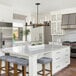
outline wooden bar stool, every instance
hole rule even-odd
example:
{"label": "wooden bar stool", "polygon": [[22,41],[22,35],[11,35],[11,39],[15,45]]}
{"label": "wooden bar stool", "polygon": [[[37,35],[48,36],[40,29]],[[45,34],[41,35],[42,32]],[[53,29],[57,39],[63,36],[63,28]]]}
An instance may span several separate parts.
{"label": "wooden bar stool", "polygon": [[[50,74],[50,76],[52,76],[52,59],[51,58],[43,57],[39,59],[38,58],[38,63],[42,64],[42,70],[38,71],[38,74],[44,76],[48,76],[46,75]],[[50,70],[46,69],[45,68],[45,64],[47,64],[50,63]],[[47,71],[49,73],[44,73]],[[41,74],[41,72],[42,72],[42,73]]]}
{"label": "wooden bar stool", "polygon": [[[10,70],[11,71],[12,69],[13,71],[12,66],[10,69],[9,64],[9,63],[10,62],[6,61],[8,57],[9,56],[1,56],[0,59],[0,73],[1,75],[1,71],[5,71],[6,76],[8,76]],[[2,64],[2,60],[3,61],[5,62],[5,66],[3,68]],[[8,70],[9,70],[9,71],[8,71]]]}
{"label": "wooden bar stool", "polygon": [[[26,59],[15,57],[12,56],[11,58],[10,55],[8,59],[7,57],[7,61],[10,63],[13,63],[14,65],[14,76],[18,76],[18,74],[22,72],[22,76],[26,76],[26,67],[28,64],[28,60]],[[18,65],[21,65],[22,67],[22,71],[20,70],[18,70]]]}

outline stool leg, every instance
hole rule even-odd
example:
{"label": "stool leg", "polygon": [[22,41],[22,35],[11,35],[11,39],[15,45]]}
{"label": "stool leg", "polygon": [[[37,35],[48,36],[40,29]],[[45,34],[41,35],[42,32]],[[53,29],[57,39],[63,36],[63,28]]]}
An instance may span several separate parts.
{"label": "stool leg", "polygon": [[9,76],[9,64],[6,60],[5,65],[5,71],[6,73],[5,72],[6,76]]}
{"label": "stool leg", "polygon": [[22,76],[26,76],[26,66],[22,66]]}
{"label": "stool leg", "polygon": [[43,76],[45,76],[45,64],[42,64],[42,66]]}
{"label": "stool leg", "polygon": [[17,68],[17,64],[14,64],[14,76],[18,76]]}
{"label": "stool leg", "polygon": [[50,63],[50,76],[52,76],[52,63]]}
{"label": "stool leg", "polygon": [[2,60],[0,60],[0,73],[1,75],[2,65]]}

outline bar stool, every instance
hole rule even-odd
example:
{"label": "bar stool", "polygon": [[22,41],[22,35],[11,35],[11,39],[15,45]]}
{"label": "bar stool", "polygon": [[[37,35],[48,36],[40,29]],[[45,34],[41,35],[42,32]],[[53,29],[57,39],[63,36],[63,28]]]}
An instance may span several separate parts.
{"label": "bar stool", "polygon": [[[8,69],[9,71],[13,70],[11,66],[10,68],[9,62],[5,60],[9,57],[7,56],[0,56],[0,73],[1,75],[1,71],[5,71],[6,72],[6,76],[7,76],[9,72],[8,73]],[[5,66],[3,68],[2,64],[2,61],[5,61]]]}
{"label": "bar stool", "polygon": [[[42,70],[38,71],[38,74],[44,76],[48,76],[46,75],[50,74],[50,76],[52,76],[52,59],[51,58],[43,57],[37,60],[37,62],[41,64],[42,64]],[[45,64],[47,64],[50,63],[50,70],[46,69],[45,68]],[[48,73],[45,74],[46,70]],[[42,73],[41,74],[41,72],[42,72]]]}
{"label": "bar stool", "polygon": [[[9,56],[7,59],[7,60],[9,63],[13,63],[14,65],[14,76],[18,76],[18,74],[22,72],[23,76],[26,76],[26,67],[28,64],[28,59],[26,59],[15,57],[11,56],[13,57]],[[22,71],[17,69],[19,64],[20,65],[22,66]]]}

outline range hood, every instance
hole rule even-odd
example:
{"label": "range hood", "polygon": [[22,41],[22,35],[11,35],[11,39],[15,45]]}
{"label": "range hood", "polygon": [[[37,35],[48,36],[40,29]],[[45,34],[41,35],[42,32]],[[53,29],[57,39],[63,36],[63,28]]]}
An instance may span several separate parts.
{"label": "range hood", "polygon": [[61,28],[64,29],[76,29],[76,25],[62,25]]}

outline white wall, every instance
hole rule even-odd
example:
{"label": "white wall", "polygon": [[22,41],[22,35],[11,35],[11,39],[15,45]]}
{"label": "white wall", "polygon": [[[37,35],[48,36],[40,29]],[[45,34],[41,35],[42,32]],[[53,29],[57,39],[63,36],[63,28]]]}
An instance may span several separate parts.
{"label": "white wall", "polygon": [[65,30],[65,34],[66,35],[62,36],[62,41],[76,41],[76,28],[75,30],[73,29],[71,30]]}
{"label": "white wall", "polygon": [[[38,21],[39,23],[43,23],[45,21],[50,21],[50,13],[49,12],[47,13],[39,13],[38,17]],[[31,14],[31,19],[33,23],[37,23],[37,18],[36,13],[32,13],[34,14]]]}

